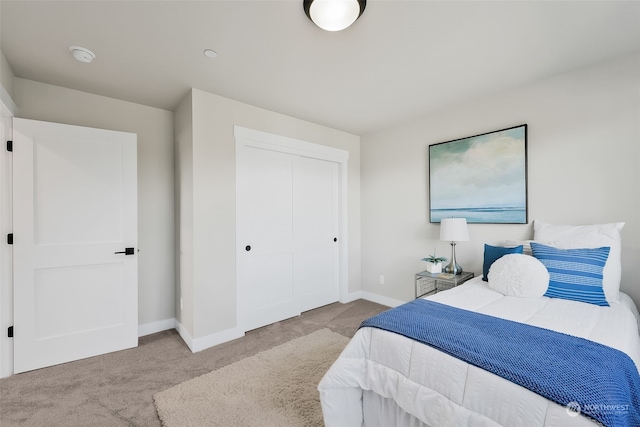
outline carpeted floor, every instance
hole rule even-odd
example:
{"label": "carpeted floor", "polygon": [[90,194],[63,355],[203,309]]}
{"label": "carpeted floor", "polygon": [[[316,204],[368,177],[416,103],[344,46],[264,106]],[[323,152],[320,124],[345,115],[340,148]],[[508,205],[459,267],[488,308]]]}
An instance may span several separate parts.
{"label": "carpeted floor", "polygon": [[225,427],[234,426],[257,427],[324,427],[323,416],[317,385],[348,343],[349,338],[324,328],[195,378],[182,383],[154,395],[157,412],[165,427]]}
{"label": "carpeted floor", "polygon": [[114,353],[17,375],[0,380],[0,427],[29,426],[73,427],[78,426],[107,427],[130,426],[159,427],[160,423],[153,402],[153,395],[187,380],[194,378],[323,328],[327,328],[350,338],[363,320],[388,308],[362,299],[348,304],[333,304],[304,313],[300,316],[248,332],[245,337],[193,354],[174,330],[167,331],[141,338],[138,348]]}

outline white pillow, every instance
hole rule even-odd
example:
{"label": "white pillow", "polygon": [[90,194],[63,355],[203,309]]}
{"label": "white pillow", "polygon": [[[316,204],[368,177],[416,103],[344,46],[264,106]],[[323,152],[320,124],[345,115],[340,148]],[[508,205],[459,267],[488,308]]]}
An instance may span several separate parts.
{"label": "white pillow", "polygon": [[523,254],[507,254],[496,260],[490,267],[488,275],[488,287],[504,295],[525,298],[537,298],[541,297],[546,293],[549,282],[549,274],[547,268],[537,259],[531,256]]}
{"label": "white pillow", "polygon": [[575,226],[571,225],[554,225],[534,220],[534,240],[545,241],[554,241],[557,248],[568,249],[610,247],[610,252],[603,270],[603,288],[607,301],[611,303],[618,300],[621,276],[621,237],[620,232],[624,226],[625,222]]}

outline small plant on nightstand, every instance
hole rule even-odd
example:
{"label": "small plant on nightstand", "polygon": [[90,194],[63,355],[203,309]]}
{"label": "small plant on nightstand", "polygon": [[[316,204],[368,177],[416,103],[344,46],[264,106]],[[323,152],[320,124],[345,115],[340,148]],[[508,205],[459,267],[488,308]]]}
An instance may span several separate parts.
{"label": "small plant on nightstand", "polygon": [[434,251],[434,255],[430,255],[422,260],[427,262],[427,266],[426,270],[431,273],[442,273],[442,263],[448,259],[444,257],[436,257]]}

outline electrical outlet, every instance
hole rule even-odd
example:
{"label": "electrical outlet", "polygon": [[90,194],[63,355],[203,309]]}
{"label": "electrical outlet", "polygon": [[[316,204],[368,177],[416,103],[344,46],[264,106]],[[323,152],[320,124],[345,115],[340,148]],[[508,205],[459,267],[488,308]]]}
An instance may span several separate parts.
{"label": "electrical outlet", "polygon": [[380,275],[380,284],[384,284],[385,283],[385,279],[383,275]]}

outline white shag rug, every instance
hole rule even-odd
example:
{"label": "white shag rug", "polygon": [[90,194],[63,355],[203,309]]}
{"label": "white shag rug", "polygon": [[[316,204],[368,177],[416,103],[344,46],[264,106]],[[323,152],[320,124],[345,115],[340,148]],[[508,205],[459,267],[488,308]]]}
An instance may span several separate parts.
{"label": "white shag rug", "polygon": [[323,376],[345,347],[349,339],[328,329],[322,329],[296,339],[175,386],[153,395],[158,415],[164,427],[242,426],[249,427],[307,427],[324,425],[317,386]]}

